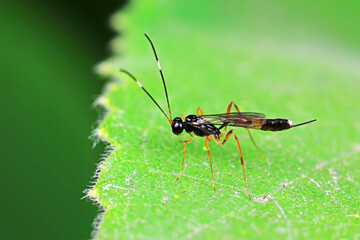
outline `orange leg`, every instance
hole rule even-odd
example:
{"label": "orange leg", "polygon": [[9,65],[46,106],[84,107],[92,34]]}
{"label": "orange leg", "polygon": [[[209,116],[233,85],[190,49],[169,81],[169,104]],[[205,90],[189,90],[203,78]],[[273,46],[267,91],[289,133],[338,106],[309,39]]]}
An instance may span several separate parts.
{"label": "orange leg", "polygon": [[[231,107],[234,106],[236,110],[236,111],[240,113],[240,111],[237,105],[232,101],[230,101],[229,105],[228,105],[226,113],[229,114],[231,111]],[[226,132],[227,126],[225,126],[224,131],[224,135]]]}
{"label": "orange leg", "polygon": [[[263,152],[260,147],[256,144],[251,134],[249,129],[247,127],[246,130],[248,134],[251,141],[256,149],[261,153],[263,153]],[[262,158],[264,157],[262,156],[261,156]]]}
{"label": "orange leg", "polygon": [[177,182],[180,178],[183,170],[184,165],[185,153],[185,144],[190,142],[194,139],[192,138],[183,142],[183,158],[181,170],[178,179],[177,177]]}
{"label": "orange leg", "polygon": [[250,193],[248,189],[246,176],[245,171],[245,167],[241,150],[239,141],[237,136],[234,130],[230,130],[226,135],[224,140],[222,143],[220,138],[216,136],[214,136],[216,142],[220,145],[224,145],[228,139],[231,135],[232,134],[233,134],[236,142],[237,147],[239,154],[240,160],[243,170],[244,183],[245,183],[247,193],[249,197],[250,200],[251,198]]}
{"label": "orange leg", "polygon": [[201,108],[202,107],[198,107],[197,111],[197,115],[198,115],[202,116],[203,114],[203,112]]}
{"label": "orange leg", "polygon": [[[208,153],[209,158],[210,162],[211,172],[212,179],[212,183],[214,191],[216,191],[216,190],[214,182],[213,172],[212,163],[211,154],[209,149],[208,142],[212,142],[212,140],[211,136],[206,136],[205,138],[204,136],[205,142],[205,146]],[[203,112],[201,108],[202,107],[198,107],[197,111],[197,115],[203,116]]]}
{"label": "orange leg", "polygon": [[208,140],[207,137],[204,137],[205,141],[206,150],[207,150],[210,161],[211,173],[212,179],[212,183],[214,191],[216,191],[215,185],[214,182],[213,172],[212,163],[211,156],[208,144]]}
{"label": "orange leg", "polygon": [[[252,143],[257,150],[261,153],[263,153],[263,152],[260,147],[256,144],[251,134],[249,129],[247,127],[246,130]],[[240,111],[237,105],[232,101],[230,101],[229,105],[228,105],[226,113],[230,113],[232,105],[233,106],[234,106],[236,110],[236,111],[240,113]],[[226,134],[226,127],[225,125],[224,131]]]}
{"label": "orange leg", "polygon": [[230,112],[232,105],[235,107],[237,112],[241,112],[240,111],[237,105],[232,101],[231,100],[227,108],[227,112],[225,113],[230,113]]}

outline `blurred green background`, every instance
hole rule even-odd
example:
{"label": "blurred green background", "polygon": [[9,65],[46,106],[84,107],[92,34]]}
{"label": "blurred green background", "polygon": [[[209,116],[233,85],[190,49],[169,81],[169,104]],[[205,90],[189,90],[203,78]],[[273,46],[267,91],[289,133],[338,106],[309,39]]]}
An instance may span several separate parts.
{"label": "blurred green background", "polygon": [[[96,64],[109,56],[108,43],[114,35],[108,26],[109,15],[124,5],[124,1],[93,1],[81,2],[36,0],[31,2],[21,1],[2,2],[0,10],[0,38],[1,120],[1,188],[3,192],[0,202],[2,216],[0,226],[1,239],[88,239],[92,230],[92,223],[99,209],[87,200],[81,200],[83,190],[87,188],[104,147],[103,144],[92,150],[92,143],[88,138],[97,121],[99,115],[91,105],[101,92],[104,83],[94,73],[93,69]],[[244,7],[249,9],[248,15],[239,17],[243,27],[254,28],[254,32],[258,31],[270,37],[283,36],[299,45],[300,51],[302,39],[311,40],[317,43],[325,42],[330,45],[337,46],[333,50],[353,57],[351,63],[360,65],[359,57],[360,53],[360,4],[354,1],[276,2],[263,5],[244,1]],[[224,11],[219,4],[219,11]]]}
{"label": "blurred green background", "polygon": [[37,0],[33,1],[2,1],[0,9],[0,31],[1,125],[1,198],[0,202],[1,212],[0,239],[89,239],[92,229],[91,225],[98,212],[98,208],[88,200],[81,200],[84,191],[89,185],[104,147],[101,145],[92,150],[92,142],[89,138],[91,131],[96,125],[99,115],[92,105],[96,97],[101,93],[104,83],[94,72],[94,66],[109,55],[108,43],[114,34],[110,29],[108,22],[110,14],[123,5],[123,1],[89,1],[85,2]]}

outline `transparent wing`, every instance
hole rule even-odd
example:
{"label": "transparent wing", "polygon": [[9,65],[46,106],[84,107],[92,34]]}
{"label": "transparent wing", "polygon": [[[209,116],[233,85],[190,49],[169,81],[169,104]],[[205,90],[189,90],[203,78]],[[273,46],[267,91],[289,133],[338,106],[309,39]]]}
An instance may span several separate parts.
{"label": "transparent wing", "polygon": [[262,113],[252,112],[232,112],[230,113],[212,114],[200,116],[203,118],[203,121],[199,121],[193,124],[210,124],[228,126],[240,127],[251,128],[258,128],[262,126],[266,119],[265,120],[266,115]]}

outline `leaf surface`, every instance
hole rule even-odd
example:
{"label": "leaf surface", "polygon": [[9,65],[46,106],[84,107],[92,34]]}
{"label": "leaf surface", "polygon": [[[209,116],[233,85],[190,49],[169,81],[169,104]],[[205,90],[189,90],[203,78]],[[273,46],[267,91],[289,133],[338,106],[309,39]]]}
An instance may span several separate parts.
{"label": "leaf surface", "polygon": [[[266,7],[243,3],[223,3],[220,8],[218,1],[210,1],[205,5],[189,1],[183,1],[172,4],[161,1],[149,2],[144,0],[133,2],[123,11],[113,15],[112,26],[121,34],[112,41],[113,55],[98,66],[99,74],[114,80],[97,101],[109,110],[96,132],[98,136],[109,142],[113,149],[105,161],[100,165],[97,182],[89,194],[105,209],[96,235],[96,239],[173,239],[177,238],[216,239],[261,239],[349,238],[359,233],[359,174],[360,126],[356,118],[360,115],[358,88],[360,72],[356,65],[356,58],[343,52],[336,54],[332,45],[324,46],[307,39],[298,39],[292,34],[292,28],[271,19]],[[235,129],[239,137],[245,162],[249,189],[253,198],[249,200],[245,190],[240,162],[234,139],[230,138],[226,145],[221,147],[214,143],[210,144],[217,192],[212,189],[209,160],[201,137],[186,146],[185,168],[181,179],[177,182],[182,160],[182,142],[190,137],[184,134],[181,139],[171,133],[171,129],[162,113],[130,78],[119,72],[120,67],[134,74],[166,112],[165,95],[151,48],[142,32],[147,33],[155,44],[166,80],[173,116],[196,114],[197,107],[201,106],[205,114],[225,112],[230,100],[235,101],[241,110],[265,113],[268,118],[286,118],[298,123],[316,118],[318,122],[281,132],[252,131],[256,142],[264,150],[263,157],[251,144],[244,129]],[[282,27],[283,31],[269,31],[269,27]]]}

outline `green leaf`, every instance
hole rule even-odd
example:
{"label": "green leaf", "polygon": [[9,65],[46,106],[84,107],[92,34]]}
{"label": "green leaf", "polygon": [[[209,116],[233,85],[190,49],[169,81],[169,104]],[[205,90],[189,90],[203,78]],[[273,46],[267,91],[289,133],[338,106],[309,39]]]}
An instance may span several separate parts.
{"label": "green leaf", "polygon": [[[359,72],[357,58],[335,46],[325,43],[316,37],[299,38],[290,24],[272,19],[271,6],[236,3],[221,3],[210,1],[204,4],[186,1],[171,4],[163,1],[143,1],[131,2],[125,10],[114,15],[112,25],[121,34],[112,41],[113,56],[99,65],[98,70],[103,76],[113,79],[97,102],[107,108],[108,113],[96,131],[96,135],[109,143],[113,149],[99,168],[97,182],[88,194],[105,209],[96,234],[96,239],[177,239],[181,238],[214,239],[237,239],[244,237],[251,239],[306,239],[310,238],[335,239],[351,238],[358,234],[360,214],[359,210],[360,126],[357,118],[360,114],[359,101]],[[264,112],[270,118],[288,118],[298,123],[316,118],[318,122],[281,132],[252,131],[255,140],[264,152],[263,157],[251,144],[244,129],[236,129],[244,157],[249,188],[252,196],[250,201],[245,190],[241,167],[234,139],[230,138],[226,145],[221,147],[214,143],[210,144],[217,192],[212,189],[209,161],[203,139],[198,137],[186,147],[185,168],[180,181],[176,181],[182,163],[182,141],[189,139],[185,134],[180,138],[171,133],[171,129],[161,112],[132,80],[119,72],[119,68],[128,70],[137,77],[145,87],[166,111],[164,92],[152,50],[142,32],[147,33],[155,44],[167,82],[173,116],[195,114],[197,107],[201,106],[205,114],[225,112],[230,100],[235,101],[242,111]],[[299,31],[307,29],[307,25],[296,27]]]}

